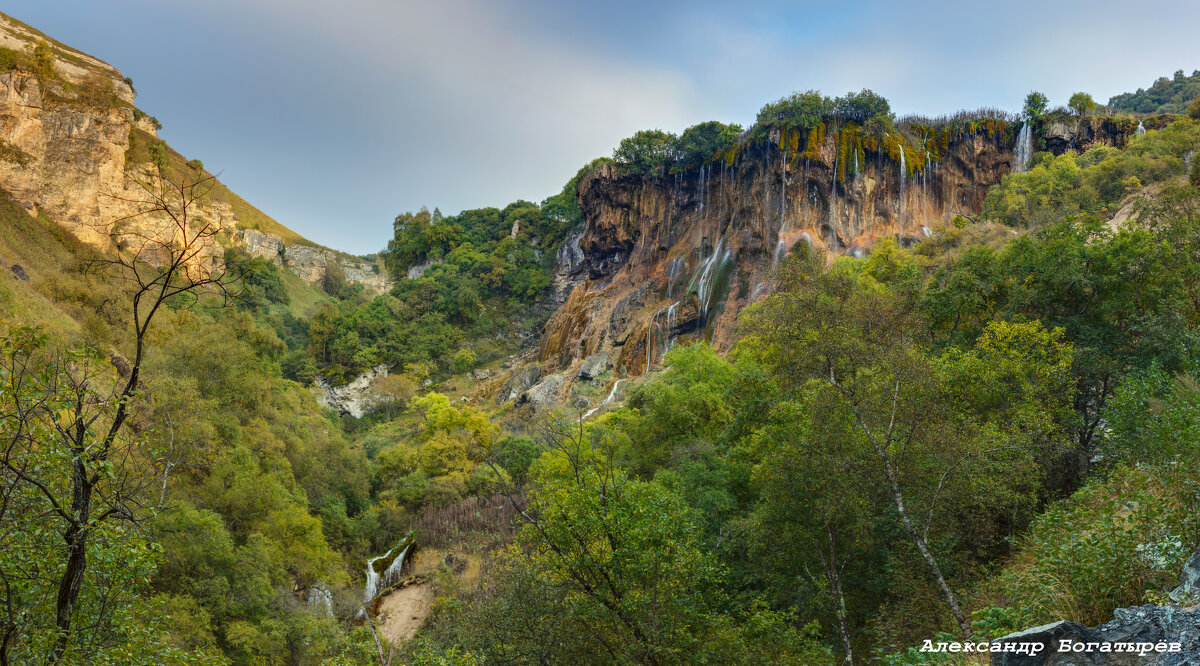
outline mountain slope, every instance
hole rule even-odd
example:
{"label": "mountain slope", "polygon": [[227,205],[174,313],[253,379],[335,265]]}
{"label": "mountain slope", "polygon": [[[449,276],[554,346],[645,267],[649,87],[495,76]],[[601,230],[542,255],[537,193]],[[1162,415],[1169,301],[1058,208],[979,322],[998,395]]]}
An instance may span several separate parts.
{"label": "mountain slope", "polygon": [[[135,107],[132,83],[110,64],[45,38],[38,31],[0,13],[0,186],[33,216],[44,214],[90,246],[105,248],[115,222],[134,212],[129,202],[140,194],[132,180],[157,166],[173,176],[196,178],[206,174],[200,161],[190,161],[170,148],[157,137],[158,121]],[[312,285],[320,281],[328,264],[339,264],[349,279],[377,292],[387,289],[386,275],[369,261],[325,248],[299,235],[245,201],[218,181],[201,206],[201,214],[217,223],[237,245],[250,254],[265,257],[290,270]]]}

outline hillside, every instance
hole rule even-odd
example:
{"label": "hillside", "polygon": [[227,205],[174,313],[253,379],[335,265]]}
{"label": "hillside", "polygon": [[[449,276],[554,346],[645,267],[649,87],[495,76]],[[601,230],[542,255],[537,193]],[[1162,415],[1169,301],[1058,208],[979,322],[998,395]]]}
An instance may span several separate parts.
{"label": "hillside", "polygon": [[[0,128],[0,185],[33,215],[43,214],[60,224],[85,243],[101,249],[106,243],[114,222],[130,214],[128,202],[141,196],[131,179],[154,165],[154,150],[175,177],[201,177],[208,175],[198,161],[190,161],[169,148],[157,136],[159,122],[136,107],[132,83],[110,64],[62,45],[45,40],[40,33],[9,17],[0,14],[0,99],[5,120]],[[217,220],[236,245],[256,256],[264,256],[301,277],[308,285],[319,283],[329,263],[337,263],[349,279],[379,293],[388,284],[377,266],[361,259],[321,247],[280,224],[216,181],[201,213]]]}
{"label": "hillside", "polygon": [[644,129],[582,168],[554,196],[449,214],[423,209],[378,222],[392,237],[376,263],[312,244],[227,189],[197,160],[170,149],[118,70],[0,16],[0,525],[0,664],[431,665],[978,664],[984,658],[922,652],[927,642],[978,645],[1065,630],[1090,640],[1174,640],[1194,616],[1200,507],[1200,122],[1174,112],[1049,111],[1046,96],[1031,92],[1020,115],[989,108],[936,118],[897,117],[887,99],[867,89],[831,98],[811,89],[765,103],[750,127],[709,120],[676,133]]}

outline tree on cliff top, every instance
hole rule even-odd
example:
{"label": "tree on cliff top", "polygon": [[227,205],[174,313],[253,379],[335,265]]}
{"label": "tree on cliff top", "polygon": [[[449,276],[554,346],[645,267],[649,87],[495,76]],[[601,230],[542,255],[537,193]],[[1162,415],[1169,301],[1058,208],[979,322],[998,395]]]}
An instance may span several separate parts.
{"label": "tree on cliff top", "polygon": [[649,177],[663,172],[673,159],[677,142],[677,135],[657,129],[639,131],[631,137],[622,140],[613,153],[613,158],[626,169],[629,174],[642,177]]}

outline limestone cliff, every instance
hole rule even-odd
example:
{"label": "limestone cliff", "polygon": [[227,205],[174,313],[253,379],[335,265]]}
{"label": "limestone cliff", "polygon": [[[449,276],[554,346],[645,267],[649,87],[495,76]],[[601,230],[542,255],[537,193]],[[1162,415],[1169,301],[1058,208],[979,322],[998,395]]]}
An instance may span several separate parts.
{"label": "limestone cliff", "polygon": [[[891,134],[870,138],[854,127],[812,133],[807,141],[780,131],[748,133],[729,154],[681,172],[645,179],[624,174],[617,164],[597,167],[579,184],[579,202],[586,222],[560,252],[559,286],[570,288],[569,296],[547,322],[537,360],[549,370],[571,367],[594,352],[609,352],[618,374],[643,374],[660,361],[664,351],[677,341],[705,338],[721,349],[732,343],[734,321],[742,308],[771,291],[771,268],[800,243],[835,254],[859,255],[884,237],[909,245],[955,214],[978,215],[988,189],[1013,169],[1017,127],[999,119],[978,119],[941,127],[905,126]],[[1067,124],[1046,129],[1045,139],[1056,152],[1084,149],[1095,142],[1120,145],[1132,128]]]}
{"label": "limestone cliff", "polygon": [[[135,179],[154,180],[145,155],[130,149],[138,142],[156,141],[156,122],[135,108],[133,86],[117,69],[91,56],[49,40],[18,21],[0,13],[0,46],[33,65],[0,72],[0,187],[13,195],[32,216],[41,211],[85,243],[102,249],[112,243],[113,224],[139,211],[138,200],[145,198]],[[270,257],[311,284],[321,280],[326,264],[340,262],[348,277],[379,293],[389,287],[384,271],[375,271],[368,262],[318,246],[266,217],[219,184],[193,214],[213,222],[252,254]],[[134,233],[165,234],[166,222],[149,217],[138,220]],[[204,262],[219,262],[223,248],[213,247],[202,257]],[[172,152],[172,158],[182,167],[185,159]]]}

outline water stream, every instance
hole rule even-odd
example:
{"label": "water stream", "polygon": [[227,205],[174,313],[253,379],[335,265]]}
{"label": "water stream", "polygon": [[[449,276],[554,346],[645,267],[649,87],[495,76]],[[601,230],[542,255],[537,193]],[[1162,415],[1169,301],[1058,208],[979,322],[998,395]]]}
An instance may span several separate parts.
{"label": "water stream", "polygon": [[591,416],[594,413],[598,411],[610,403],[615,396],[621,382],[626,381],[623,379],[617,379],[610,392],[602,402],[596,407],[584,413],[580,420],[585,420]]}

